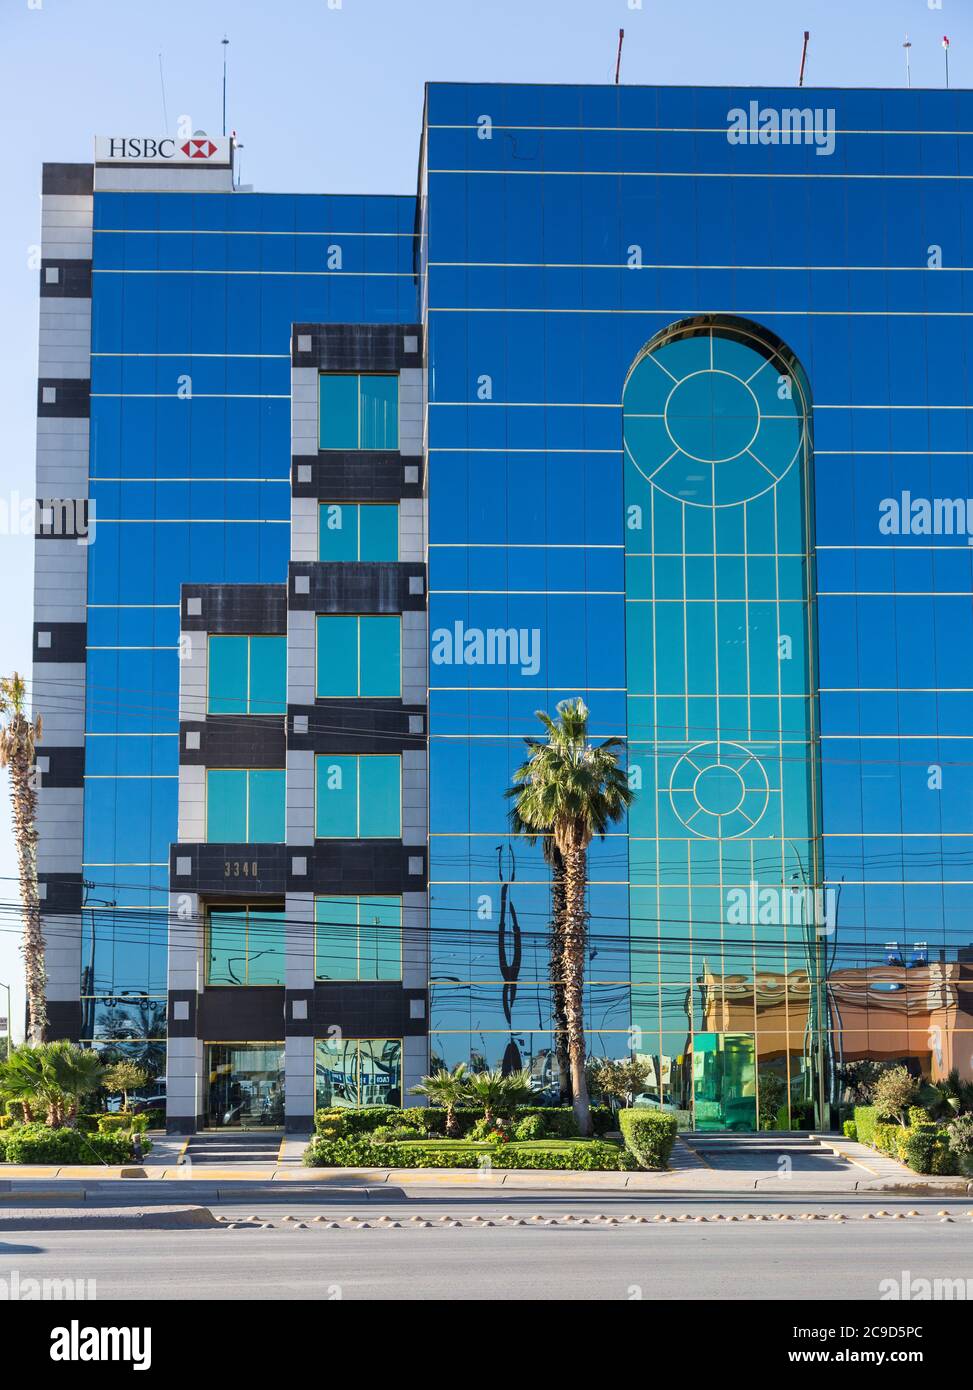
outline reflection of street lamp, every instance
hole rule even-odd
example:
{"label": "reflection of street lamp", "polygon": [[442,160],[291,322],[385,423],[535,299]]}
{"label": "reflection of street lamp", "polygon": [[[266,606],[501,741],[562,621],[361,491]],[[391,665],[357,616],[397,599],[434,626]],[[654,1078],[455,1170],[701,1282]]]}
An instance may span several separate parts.
{"label": "reflection of street lamp", "polygon": [[[816,898],[808,883],[808,878],[800,852],[792,840],[786,841],[796,857],[800,872],[792,874],[792,881],[800,878],[805,891],[804,939],[806,963],[813,980],[813,989],[810,997],[807,1029],[809,1054],[814,1048],[814,1036],[817,1040],[817,1097],[818,1119],[821,1126],[825,1126],[825,1079],[826,1059],[824,1030],[825,1020],[822,992],[823,980],[820,933],[816,919]],[[824,891],[822,886],[822,905]]]}
{"label": "reflection of street lamp", "polygon": [[9,1061],[12,1051],[12,1024],[11,1001],[11,987],[3,982],[0,982],[0,988],[5,988],[7,993],[7,1016],[6,1023],[7,1045],[7,1056]]}

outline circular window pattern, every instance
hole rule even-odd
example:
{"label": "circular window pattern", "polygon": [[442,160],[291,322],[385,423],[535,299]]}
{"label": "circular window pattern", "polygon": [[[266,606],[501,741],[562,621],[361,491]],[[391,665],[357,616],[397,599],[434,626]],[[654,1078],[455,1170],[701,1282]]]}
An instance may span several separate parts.
{"label": "circular window pattern", "polygon": [[783,358],[737,332],[730,337],[716,329],[692,330],[667,340],[641,357],[626,384],[624,399],[624,440],[627,457],[653,486],[682,502],[702,506],[728,506],[760,496],[783,478],[800,455],[806,440],[806,412],[801,387]]}
{"label": "circular window pattern", "polygon": [[673,768],[669,783],[669,796],[676,815],[684,826],[700,837],[712,839],[735,838],[749,834],[763,816],[769,800],[769,782],[762,764],[753,752],[738,743],[713,741],[698,744],[682,755]]}

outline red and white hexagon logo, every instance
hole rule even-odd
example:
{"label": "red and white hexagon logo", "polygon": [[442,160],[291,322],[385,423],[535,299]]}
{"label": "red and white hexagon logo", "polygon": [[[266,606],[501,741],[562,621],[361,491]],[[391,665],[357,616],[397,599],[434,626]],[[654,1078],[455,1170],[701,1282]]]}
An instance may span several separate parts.
{"label": "red and white hexagon logo", "polygon": [[180,147],[182,152],[190,159],[209,159],[217,152],[217,147],[209,138],[192,138]]}

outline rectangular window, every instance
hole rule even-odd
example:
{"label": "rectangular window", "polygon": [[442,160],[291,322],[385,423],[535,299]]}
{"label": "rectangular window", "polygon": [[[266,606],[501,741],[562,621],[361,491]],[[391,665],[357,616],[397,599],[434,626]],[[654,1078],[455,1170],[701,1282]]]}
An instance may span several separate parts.
{"label": "rectangular window", "polygon": [[286,636],[223,636],[211,635],[208,644],[208,713],[282,715],[286,710]]}
{"label": "rectangular window", "polygon": [[243,906],[230,909],[211,909],[208,918],[206,984],[211,985],[283,985],[285,981],[285,912],[281,909],[272,909],[261,906]]}
{"label": "rectangular window", "polygon": [[322,980],[400,980],[402,976],[402,900],[400,896],[362,896],[317,898],[315,902],[315,978]]}
{"label": "rectangular window", "polygon": [[397,755],[339,755],[321,754],[316,757],[315,833],[317,838],[399,838],[401,834],[401,758]]}
{"label": "rectangular window", "polygon": [[319,509],[319,561],[396,562],[399,556],[398,535],[398,505],[392,504],[321,503]]}
{"label": "rectangular window", "polygon": [[247,843],[283,843],[285,838],[285,773],[283,769],[208,769],[206,775],[206,842]]}
{"label": "rectangular window", "polygon": [[401,1077],[401,1041],[397,1039],[318,1039],[315,1043],[316,1108],[353,1108],[376,1105],[400,1106],[402,1102]]}
{"label": "rectangular window", "polygon": [[401,619],[397,616],[320,615],[316,621],[317,649],[316,694],[318,698],[398,698],[401,694]]}
{"label": "rectangular window", "polygon": [[398,450],[398,375],[332,374],[319,375],[319,448],[323,450]]}

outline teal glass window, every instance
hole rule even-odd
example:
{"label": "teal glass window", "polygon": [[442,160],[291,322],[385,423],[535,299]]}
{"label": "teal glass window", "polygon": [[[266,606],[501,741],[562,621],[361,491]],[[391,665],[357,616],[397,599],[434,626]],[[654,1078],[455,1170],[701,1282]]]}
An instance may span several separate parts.
{"label": "teal glass window", "polygon": [[396,450],[398,446],[398,375],[337,374],[328,373],[319,375],[319,447],[324,450]]}
{"label": "teal glass window", "polygon": [[315,899],[315,977],[322,980],[399,980],[402,976],[402,898],[393,896],[352,896]]}
{"label": "teal glass window", "polygon": [[316,757],[316,792],[315,831],[317,838],[397,838],[401,836],[401,758],[397,755],[339,755],[321,754]]}
{"label": "teal glass window", "polygon": [[206,984],[211,985],[283,985],[285,981],[285,914],[283,910],[254,906],[243,906],[210,911],[208,923]]}
{"label": "teal glass window", "polygon": [[229,714],[283,714],[286,709],[286,636],[215,636],[209,637],[208,684],[207,712]]}
{"label": "teal glass window", "polygon": [[402,1105],[401,1066],[401,1039],[342,1039],[318,1039],[315,1043],[315,1083],[317,1108],[352,1108],[377,1105]]}
{"label": "teal glass window", "polygon": [[283,769],[208,769],[206,775],[206,840],[212,843],[283,843],[285,838],[285,773]]}
{"label": "teal glass window", "polygon": [[316,693],[319,698],[398,698],[401,693],[401,622],[399,616],[320,615],[317,619],[317,670]]}
{"label": "teal glass window", "polygon": [[354,450],[359,448],[359,430],[358,375],[321,375],[319,379],[319,447],[325,449]]}
{"label": "teal glass window", "polygon": [[319,561],[350,561],[395,562],[399,558],[398,537],[398,505],[392,504],[321,503],[319,510]]}

